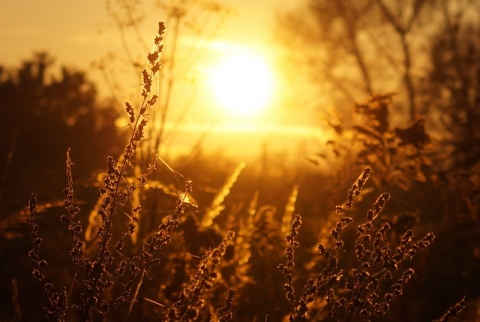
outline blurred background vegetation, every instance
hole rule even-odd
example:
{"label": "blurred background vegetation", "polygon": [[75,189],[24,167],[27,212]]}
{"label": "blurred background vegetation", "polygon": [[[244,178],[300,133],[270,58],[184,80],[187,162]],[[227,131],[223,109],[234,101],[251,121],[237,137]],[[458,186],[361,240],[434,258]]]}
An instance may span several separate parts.
{"label": "blurred background vegetation", "polygon": [[[37,191],[41,204],[41,234],[46,236],[51,278],[62,284],[72,276],[63,263],[68,262],[68,244],[60,242],[69,236],[58,224],[65,178],[65,152],[71,148],[77,197],[88,228],[88,216],[98,200],[98,179],[105,167],[107,155],[120,156],[127,140],[122,102],[133,95],[121,84],[124,79],[137,85],[149,41],[144,41],[141,31],[150,19],[165,21],[168,27],[163,69],[157,84],[161,94],[157,109],[152,112],[149,131],[138,157],[138,168],[144,168],[156,152],[172,168],[162,165],[136,200],[142,203],[139,240],[151,233],[174,205],[185,177],[194,180],[192,198],[199,208],[188,212],[150,285],[142,290],[142,295],[159,303],[172,302],[204,252],[219,243],[227,230],[237,230],[235,249],[227,253],[221,278],[208,298],[209,307],[218,307],[228,286],[238,290],[234,311],[234,321],[281,321],[287,312],[282,277],[276,267],[285,257],[285,223],[294,211],[304,217],[297,263],[301,283],[315,267],[314,246],[326,236],[333,221],[335,205],[343,203],[348,189],[367,164],[373,168],[372,178],[355,213],[359,219],[382,191],[389,191],[393,197],[380,220],[392,223],[392,241],[411,227],[418,236],[432,230],[438,238],[413,264],[417,274],[388,315],[388,321],[427,321],[438,317],[465,294],[472,300],[459,320],[472,321],[479,318],[480,262],[480,3],[472,0],[417,0],[401,1],[379,0],[307,0],[287,10],[278,10],[272,34],[272,44],[285,88],[265,118],[281,127],[293,124],[319,129],[323,133],[304,145],[271,148],[268,140],[253,143],[259,147],[242,153],[243,157],[234,157],[207,145],[213,129],[219,122],[221,112],[207,109],[200,97],[203,90],[195,61],[236,12],[231,6],[203,1],[162,2],[153,13],[140,1],[106,1],[108,18],[124,46],[94,62],[91,72],[61,65],[51,52],[34,52],[15,67],[0,64],[0,275],[0,320],[36,320],[39,316],[43,288],[30,281],[31,267],[26,255],[31,243],[24,209],[31,191]],[[182,123],[201,114],[207,128],[185,135],[188,147],[173,154]],[[150,320],[162,312],[162,308],[144,300],[134,309],[139,320]],[[186,50],[182,36],[195,40]],[[91,74],[102,75],[93,82]]]}

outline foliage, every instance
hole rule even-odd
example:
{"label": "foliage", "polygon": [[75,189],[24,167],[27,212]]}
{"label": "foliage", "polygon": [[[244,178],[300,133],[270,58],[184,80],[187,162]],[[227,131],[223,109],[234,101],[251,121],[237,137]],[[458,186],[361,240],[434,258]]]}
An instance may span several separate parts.
{"label": "foliage", "polygon": [[[462,156],[465,152],[456,149],[452,141],[464,140],[463,146],[474,146],[479,134],[469,124],[478,124],[478,36],[479,26],[478,5],[475,1],[426,0],[404,1],[383,0],[337,1],[312,0],[286,13],[279,20],[281,42],[290,44],[294,40],[296,50],[290,52],[297,71],[302,69],[318,91],[320,97],[331,97],[327,104],[345,108],[356,102],[365,101],[370,97],[387,93],[397,93],[395,111],[392,115],[396,124],[406,124],[425,117],[426,127],[430,129],[463,159],[472,160],[479,157],[476,149],[468,147],[468,156]],[[452,137],[444,132],[455,133]]]}
{"label": "foliage", "polygon": [[[311,158],[311,162],[319,162],[323,159],[330,163],[342,161],[354,160],[357,167],[366,164],[372,165],[376,170],[376,175],[373,179],[377,188],[381,190],[398,187],[407,191],[414,180],[418,182],[424,182],[428,181],[427,171],[432,164],[429,154],[432,150],[432,141],[425,127],[425,119],[419,118],[404,128],[393,127],[391,119],[391,112],[394,108],[393,101],[393,94],[386,95],[376,95],[363,104],[356,104],[349,123],[345,122],[342,118],[332,113],[325,120],[338,136],[338,140],[333,139],[326,142],[326,146],[331,148],[332,154],[318,154],[315,158]],[[347,132],[351,139],[345,139]]]}
{"label": "foliage", "polygon": [[[290,51],[297,75],[299,68],[303,68],[321,97],[334,95],[330,103],[336,107],[324,114],[332,134],[316,155],[309,157],[311,164],[320,165],[323,172],[321,179],[330,178],[335,181],[332,188],[337,193],[351,178],[344,169],[357,169],[369,164],[375,170],[372,178],[376,194],[388,189],[395,198],[392,202],[392,214],[386,218],[399,235],[409,228],[426,229],[433,226],[438,237],[428,258],[420,262],[424,267],[423,278],[414,289],[432,290],[420,293],[427,299],[416,301],[417,309],[406,303],[391,308],[399,314],[406,314],[406,306],[412,310],[403,320],[423,320],[434,317],[435,305],[455,302],[465,294],[474,298],[478,297],[478,284],[466,276],[478,275],[480,258],[474,240],[478,239],[478,182],[475,178],[479,165],[478,142],[478,20],[478,3],[471,1],[391,1],[387,0],[343,1],[323,1],[313,0],[284,15],[280,23],[290,46],[294,40],[296,51]],[[456,259],[450,259],[451,254],[457,254]],[[326,222],[334,222],[331,216]],[[463,271],[463,275],[452,272]]]}
{"label": "foliage", "polygon": [[472,167],[480,157],[478,146],[480,135],[477,125],[480,121],[480,62],[480,43],[478,36],[480,26],[474,22],[463,22],[467,13],[463,11],[457,12],[451,12],[445,7],[445,24],[433,40],[430,55],[432,63],[432,69],[428,76],[428,84],[425,90],[428,94],[428,100],[424,103],[430,110],[432,122],[447,131],[443,136],[443,141],[452,151],[453,157],[448,164],[442,164],[440,169],[461,167]]}
{"label": "foliage", "polygon": [[[82,207],[77,195],[87,188],[75,183],[73,174],[75,146],[71,150],[56,144],[51,145],[67,151],[66,164],[67,183],[61,212],[40,202],[41,193],[32,193],[25,213],[13,214],[2,225],[2,258],[12,259],[2,269],[2,291],[2,298],[10,299],[10,303],[2,303],[1,318],[36,320],[43,318],[54,321],[76,320],[255,321],[368,321],[373,320],[404,321],[447,320],[456,316],[462,319],[462,310],[468,307],[467,298],[478,299],[478,281],[471,279],[479,273],[478,239],[479,169],[477,161],[464,170],[449,169],[444,181],[431,165],[428,153],[432,139],[427,133],[423,119],[416,119],[406,128],[391,123],[392,95],[375,95],[365,103],[355,105],[351,120],[327,119],[338,136],[326,145],[332,147],[333,158],[319,154],[311,163],[318,164],[322,158],[337,164],[324,173],[299,159],[295,171],[278,161],[277,175],[266,162],[257,167],[235,162],[220,163],[219,157],[206,157],[198,153],[186,160],[190,167],[175,171],[162,158],[153,156],[146,167],[140,155],[141,143],[151,125],[150,117],[157,98],[153,84],[161,65],[165,27],[161,22],[146,68],[141,71],[140,105],[125,103],[130,132],[124,151],[108,157],[106,171],[97,176],[100,195],[89,196]],[[29,231],[11,236],[12,226],[21,224],[28,219]],[[61,109],[45,115],[45,120],[69,118]],[[34,77],[30,68],[29,78],[40,89],[47,87],[41,77]],[[75,124],[83,117],[77,105],[72,111]],[[38,119],[32,119],[26,128],[36,128]],[[335,201],[346,191],[348,195],[343,203]],[[32,273],[37,282],[31,284],[25,277]],[[30,232],[29,249],[24,248]],[[478,318],[477,312],[464,318]],[[58,217],[65,228],[59,230]],[[103,149],[112,146],[107,140]],[[374,185],[366,183],[371,177]]]}
{"label": "foliage", "polygon": [[[399,274],[403,262],[411,260],[421,250],[429,246],[434,239],[433,233],[429,233],[417,242],[412,242],[413,230],[409,229],[403,235],[400,242],[393,251],[390,247],[386,237],[391,228],[390,224],[385,222],[375,228],[374,223],[390,198],[388,193],[381,194],[367,213],[367,220],[357,226],[357,235],[353,244],[348,245],[355,250],[347,253],[355,253],[358,266],[352,268],[344,266],[339,267],[341,253],[346,251],[347,243],[342,236],[344,231],[354,220],[346,215],[356,198],[361,192],[371,173],[371,168],[366,168],[349,191],[346,202],[344,206],[337,206],[336,211],[340,217],[330,233],[330,246],[320,243],[317,248],[324,260],[323,269],[313,277],[308,279],[299,297],[295,296],[294,275],[294,252],[300,245],[297,240],[298,232],[302,222],[301,216],[297,215],[292,221],[291,231],[287,236],[287,262],[279,266],[286,279],[285,290],[292,309],[289,321],[325,320],[342,321],[362,321],[386,315],[392,302],[396,297],[401,295],[405,284],[413,277],[414,272],[412,268],[402,268],[403,272]],[[308,307],[317,297],[321,298],[320,305],[314,305],[313,309]],[[314,315],[308,312],[315,311]]]}

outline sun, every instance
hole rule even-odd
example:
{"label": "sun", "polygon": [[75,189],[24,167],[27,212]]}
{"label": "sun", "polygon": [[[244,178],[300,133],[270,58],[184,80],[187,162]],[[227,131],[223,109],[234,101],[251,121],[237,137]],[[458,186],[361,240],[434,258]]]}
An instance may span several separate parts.
{"label": "sun", "polygon": [[214,95],[221,105],[231,113],[236,116],[248,116],[255,115],[267,106],[273,95],[274,83],[274,77],[270,66],[261,56],[248,52],[242,52],[229,57],[219,62],[213,69],[209,81],[209,85]]}

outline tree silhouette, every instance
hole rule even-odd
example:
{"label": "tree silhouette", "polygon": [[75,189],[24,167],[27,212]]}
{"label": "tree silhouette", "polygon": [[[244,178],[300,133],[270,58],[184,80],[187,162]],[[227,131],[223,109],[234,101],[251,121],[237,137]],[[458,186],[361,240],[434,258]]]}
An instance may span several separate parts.
{"label": "tree silhouette", "polygon": [[428,99],[424,104],[429,107],[429,112],[438,122],[437,126],[446,130],[445,141],[452,152],[453,157],[448,165],[454,168],[464,167],[471,168],[480,158],[480,132],[478,124],[480,124],[480,37],[480,26],[477,22],[462,23],[462,18],[466,12],[450,12],[448,8],[444,8],[445,25],[433,40],[430,52],[432,65],[432,69],[428,76]]}
{"label": "tree silhouette", "polygon": [[478,5],[472,1],[428,0],[395,1],[391,0],[363,0],[359,1],[345,0],[337,1],[309,0],[306,5],[284,14],[279,20],[285,43],[296,46],[292,54],[297,55],[296,62],[300,62],[308,69],[307,73],[319,87],[323,89],[322,96],[334,97],[330,103],[340,104],[364,101],[373,95],[393,92],[399,94],[397,98],[397,117],[401,117],[404,121],[414,121],[425,112],[423,87],[428,74],[437,66],[431,66],[429,54],[434,45],[435,35],[452,28],[452,23],[462,26],[471,22],[466,18],[468,14],[478,21]]}
{"label": "tree silhouette", "polygon": [[32,58],[23,62],[18,69],[9,70],[0,66],[0,105],[2,112],[0,123],[1,136],[0,141],[0,164],[2,212],[22,207],[30,191],[37,190],[46,197],[58,196],[64,184],[64,163],[66,150],[71,147],[73,158],[80,164],[76,170],[78,178],[87,178],[92,170],[103,167],[104,157],[117,148],[118,134],[115,124],[118,114],[113,108],[97,103],[97,92],[94,84],[88,80],[84,72],[62,67],[55,71],[54,59],[46,53],[35,53]]}

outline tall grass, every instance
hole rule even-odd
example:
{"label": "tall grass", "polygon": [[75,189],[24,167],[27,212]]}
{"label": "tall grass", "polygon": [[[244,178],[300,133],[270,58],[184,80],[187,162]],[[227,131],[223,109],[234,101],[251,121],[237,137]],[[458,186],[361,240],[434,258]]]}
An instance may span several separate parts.
{"label": "tall grass", "polygon": [[[352,240],[346,240],[345,233],[354,220],[348,213],[352,208],[355,200],[360,194],[371,173],[371,169],[367,167],[348,192],[347,199],[343,206],[337,206],[336,211],[339,217],[331,231],[328,246],[322,243],[318,244],[318,250],[323,260],[323,268],[306,282],[300,296],[297,296],[294,283],[295,249],[300,246],[297,240],[302,220],[301,215],[296,215],[292,222],[290,232],[287,236],[287,249],[286,263],[279,266],[286,279],[285,288],[286,296],[291,306],[290,321],[302,321],[324,319],[331,319],[335,321],[362,321],[386,315],[393,300],[402,294],[403,287],[413,277],[414,269],[407,267],[402,267],[403,262],[411,260],[423,249],[428,247],[434,239],[433,233],[429,233],[415,243],[413,239],[413,228],[406,231],[402,237],[400,242],[393,250],[389,245],[386,235],[392,229],[387,221],[376,227],[375,221],[390,198],[390,194],[384,193],[380,195],[366,215],[365,221],[356,226],[356,238]],[[347,266],[349,261],[341,260],[342,253],[350,254],[355,253],[356,259],[351,267]],[[309,304],[314,302],[319,297],[321,302],[309,308]],[[351,247],[354,251],[346,252],[346,247]]]}
{"label": "tall grass", "polygon": [[[49,321],[146,320],[173,321],[247,321],[254,320],[277,321],[366,321],[386,319],[395,300],[401,297],[407,284],[415,277],[412,260],[421,255],[435,241],[433,232],[415,239],[413,227],[407,230],[398,238],[392,233],[391,224],[380,217],[391,197],[388,192],[381,193],[364,215],[355,206],[373,170],[367,166],[348,191],[346,201],[335,208],[328,234],[317,245],[310,264],[305,259],[299,260],[297,252],[304,246],[300,243],[303,216],[294,212],[300,189],[296,183],[287,199],[284,214],[278,217],[276,207],[258,204],[259,192],[254,192],[250,204],[230,211],[224,224],[216,224],[220,214],[224,213],[226,201],[246,164],[237,166],[205,210],[193,206],[189,198],[193,188],[191,180],[185,180],[185,190],[177,196],[175,206],[153,231],[137,234],[143,211],[138,194],[140,187],[146,187],[149,177],[154,174],[160,160],[156,156],[142,173],[135,171],[137,154],[147,126],[149,113],[154,107],[158,96],[152,92],[152,84],[161,66],[165,25],[160,23],[152,51],[147,55],[148,65],[142,72],[141,103],[137,108],[127,102],[125,110],[129,119],[131,134],[123,154],[119,159],[109,156],[93,221],[83,217],[75,199],[73,164],[68,150],[66,158],[67,185],[64,191],[64,211],[60,218],[71,236],[70,258],[72,271],[64,285],[55,285],[50,280],[48,269],[54,270],[43,257],[41,229],[38,219],[36,193],[32,193],[28,206],[33,245],[27,256],[33,261],[33,277],[43,284],[45,295],[43,315]],[[445,321],[459,314],[466,305],[465,298],[448,310],[438,321]],[[306,271],[309,277],[297,276],[298,271]],[[84,230],[88,225],[89,229],[86,238]],[[93,246],[86,242],[94,239]]]}

